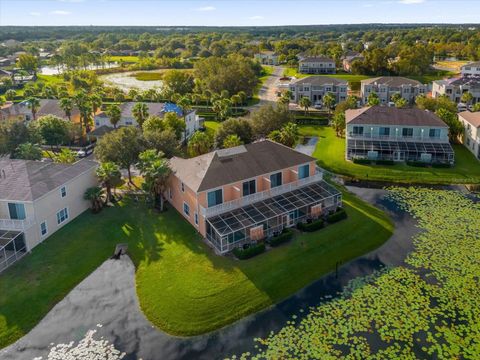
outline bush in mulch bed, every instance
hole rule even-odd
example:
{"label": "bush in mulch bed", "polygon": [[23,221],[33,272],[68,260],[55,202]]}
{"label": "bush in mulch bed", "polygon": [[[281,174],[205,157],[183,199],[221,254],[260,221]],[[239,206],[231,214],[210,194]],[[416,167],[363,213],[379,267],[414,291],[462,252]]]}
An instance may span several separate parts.
{"label": "bush in mulch bed", "polygon": [[324,222],[322,219],[318,219],[309,223],[299,223],[298,222],[297,227],[300,231],[307,232],[312,232],[320,229],[324,227]]}
{"label": "bush in mulch bed", "polygon": [[330,223],[334,223],[344,219],[347,217],[347,214],[343,208],[338,208],[336,212],[333,212],[327,216],[327,222]]}
{"label": "bush in mulch bed", "polygon": [[261,244],[251,245],[247,248],[243,249],[244,248],[236,248],[233,250],[233,254],[239,259],[241,260],[248,259],[259,254],[263,253],[265,250],[265,244],[263,243],[259,243]]}
{"label": "bush in mulch bed", "polygon": [[279,245],[289,241],[293,238],[293,231],[290,229],[285,228],[280,234],[273,237],[268,240],[269,245],[273,247],[279,246]]}

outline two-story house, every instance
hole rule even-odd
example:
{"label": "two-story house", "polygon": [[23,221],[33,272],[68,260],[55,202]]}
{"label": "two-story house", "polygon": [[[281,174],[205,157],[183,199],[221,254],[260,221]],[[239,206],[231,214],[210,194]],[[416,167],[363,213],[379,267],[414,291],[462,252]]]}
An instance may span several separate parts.
{"label": "two-story house", "polygon": [[374,106],[357,109],[347,110],[345,114],[346,118],[346,159],[351,160],[355,159],[384,160],[454,164],[454,151],[449,143],[448,132],[448,126],[434,113],[416,108],[408,108],[402,109],[391,107]]}
{"label": "two-story house", "polygon": [[46,162],[0,158],[0,272],[21,257],[63,226],[89,208],[90,203],[82,198],[87,188],[98,185],[98,181],[95,174],[97,164],[93,161],[84,159],[72,164],[61,164]]}
{"label": "two-story house", "polygon": [[472,62],[464,65],[460,68],[462,77],[463,76],[480,76],[480,61],[476,61],[478,62]]}
{"label": "two-story house", "polygon": [[314,74],[336,74],[336,65],[334,60],[330,58],[324,57],[304,57],[299,62],[299,66],[298,71],[299,73]]}
{"label": "two-story house", "polygon": [[332,93],[335,97],[337,103],[346,100],[348,93],[348,84],[346,81],[324,76],[310,76],[295,81],[290,84],[289,88],[292,94],[292,100],[296,103],[298,103],[302,97],[308,97],[313,104],[321,104],[323,96],[328,93]]}
{"label": "two-story house", "polygon": [[379,77],[367,79],[361,81],[361,86],[360,97],[365,105],[368,101],[368,96],[373,92],[377,94],[380,100],[380,103],[385,105],[389,103],[393,95],[397,93],[410,104],[414,103],[416,97],[421,94],[426,94],[428,91],[428,87],[416,80],[410,79],[404,77],[382,76],[384,77]]}
{"label": "two-story house", "polygon": [[246,243],[259,241],[307,219],[320,216],[327,211],[341,206],[341,193],[324,181],[316,166],[316,159],[269,140],[262,141],[215,151],[189,159],[174,157],[170,161],[173,172],[169,180],[165,197],[197,230],[218,253],[223,254]]}
{"label": "two-story house", "polygon": [[436,98],[443,95],[447,96],[449,99],[460,104],[463,93],[470,92],[473,97],[472,103],[480,102],[480,75],[471,75],[457,78],[453,78],[441,80],[437,80],[433,81],[432,90],[432,97]]}
{"label": "two-story house", "polygon": [[279,63],[279,59],[278,54],[272,51],[262,51],[264,52],[256,53],[253,57],[263,65],[278,65]]}
{"label": "two-story house", "polygon": [[[80,123],[80,113],[77,107],[73,107],[69,118],[60,105],[60,101],[56,99],[39,99],[40,105],[36,112],[36,117],[37,119],[43,116],[52,115],[59,117],[65,120],[69,120],[74,123]],[[3,106],[0,110],[0,121],[11,121],[28,122],[33,120],[32,112],[28,105],[28,100],[17,103],[9,103],[8,106]]]}
{"label": "two-story house", "polygon": [[342,59],[342,64],[344,71],[349,72],[351,72],[351,67],[353,62],[359,60],[357,61],[362,61],[364,60],[364,56],[360,53],[353,51],[348,51]]}
{"label": "two-story house", "polygon": [[459,121],[461,122],[464,127],[464,132],[463,143],[466,148],[478,159],[480,159],[480,112],[463,111],[458,114]]}
{"label": "two-story house", "polygon": [[[158,116],[163,118],[166,113],[171,112],[176,113],[179,117],[184,119],[186,127],[184,136],[181,137],[187,140],[202,126],[199,118],[196,114],[196,110],[191,110],[184,115],[181,107],[171,103],[145,103],[148,108],[148,112],[150,116]],[[115,127],[132,126],[139,126],[133,115],[132,110],[136,103],[137,102],[125,102],[120,104],[121,116],[120,120]],[[93,132],[105,133],[105,127],[112,128],[114,127],[105,111],[100,111],[94,118],[95,126],[96,130]]]}

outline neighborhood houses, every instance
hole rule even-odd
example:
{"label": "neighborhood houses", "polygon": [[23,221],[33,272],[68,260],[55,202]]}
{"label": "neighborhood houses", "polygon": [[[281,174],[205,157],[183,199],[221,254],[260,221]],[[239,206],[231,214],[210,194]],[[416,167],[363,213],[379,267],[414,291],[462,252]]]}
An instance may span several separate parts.
{"label": "neighborhood houses", "polygon": [[347,96],[348,83],[346,81],[328,77],[320,76],[310,76],[292,82],[290,85],[290,90],[292,94],[292,100],[298,104],[301,98],[306,97],[314,104],[322,104],[322,98],[328,93],[333,94],[335,98],[336,103],[338,103],[346,100]]}
{"label": "neighborhood houses", "polygon": [[334,60],[330,58],[324,57],[305,57],[300,60],[298,70],[299,73],[312,74],[336,74],[336,64]]}
{"label": "neighborhood houses", "polygon": [[426,94],[428,87],[418,81],[402,77],[383,76],[360,81],[361,85],[360,96],[364,104],[368,104],[368,98],[371,93],[376,93],[380,99],[380,103],[385,105],[390,102],[393,94],[399,94],[402,98],[406,100],[408,104],[413,104],[417,95]]}

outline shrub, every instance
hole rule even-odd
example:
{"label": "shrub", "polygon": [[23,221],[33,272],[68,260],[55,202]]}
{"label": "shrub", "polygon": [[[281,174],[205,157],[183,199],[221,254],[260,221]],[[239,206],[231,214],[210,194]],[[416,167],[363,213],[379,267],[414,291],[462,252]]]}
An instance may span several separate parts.
{"label": "shrub", "polygon": [[280,234],[269,239],[269,244],[274,247],[291,240],[293,237],[293,231],[290,229],[284,229],[281,234]]}
{"label": "shrub", "polygon": [[233,251],[234,254],[237,258],[242,260],[247,259],[262,253],[265,251],[265,243],[261,243],[256,245],[252,245],[246,249],[239,248],[235,248]]}
{"label": "shrub", "polygon": [[343,208],[338,208],[337,211],[332,214],[328,215],[327,219],[328,223],[334,223],[344,219],[347,217],[347,214]]}
{"label": "shrub", "polygon": [[371,164],[372,162],[371,160],[358,158],[354,158],[353,161],[356,164]]}
{"label": "shrub", "polygon": [[324,222],[321,218],[310,223],[298,223],[297,226],[298,229],[305,232],[313,232],[320,229],[324,227]]}
{"label": "shrub", "polygon": [[376,160],[376,164],[381,165],[393,165],[395,164],[393,160]]}
{"label": "shrub", "polygon": [[409,166],[420,167],[428,167],[430,164],[429,163],[413,161],[407,161],[407,165]]}
{"label": "shrub", "polygon": [[433,163],[432,166],[434,168],[449,168],[452,166],[448,163]]}

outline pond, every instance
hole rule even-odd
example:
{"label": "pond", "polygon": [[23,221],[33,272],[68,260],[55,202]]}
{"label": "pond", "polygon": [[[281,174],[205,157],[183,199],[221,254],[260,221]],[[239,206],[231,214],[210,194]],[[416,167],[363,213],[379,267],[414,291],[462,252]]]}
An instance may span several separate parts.
{"label": "pond", "polygon": [[[125,91],[128,91],[133,88],[143,91],[151,89],[161,89],[164,83],[160,80],[147,81],[137,80],[134,75],[139,72],[137,71],[128,72],[116,73],[105,75],[100,76],[100,80],[111,86],[115,86]],[[153,72],[160,72],[158,71],[152,70],[154,71],[141,71],[142,73]]]}
{"label": "pond", "polygon": [[[62,73],[66,70],[65,69],[64,67],[50,66],[46,65],[48,66],[42,66],[39,71],[40,74],[45,75],[57,75]],[[106,69],[111,68],[118,67],[118,63],[116,62],[107,62],[109,63],[105,63],[102,65],[91,65],[87,67],[87,70],[93,70]]]}

